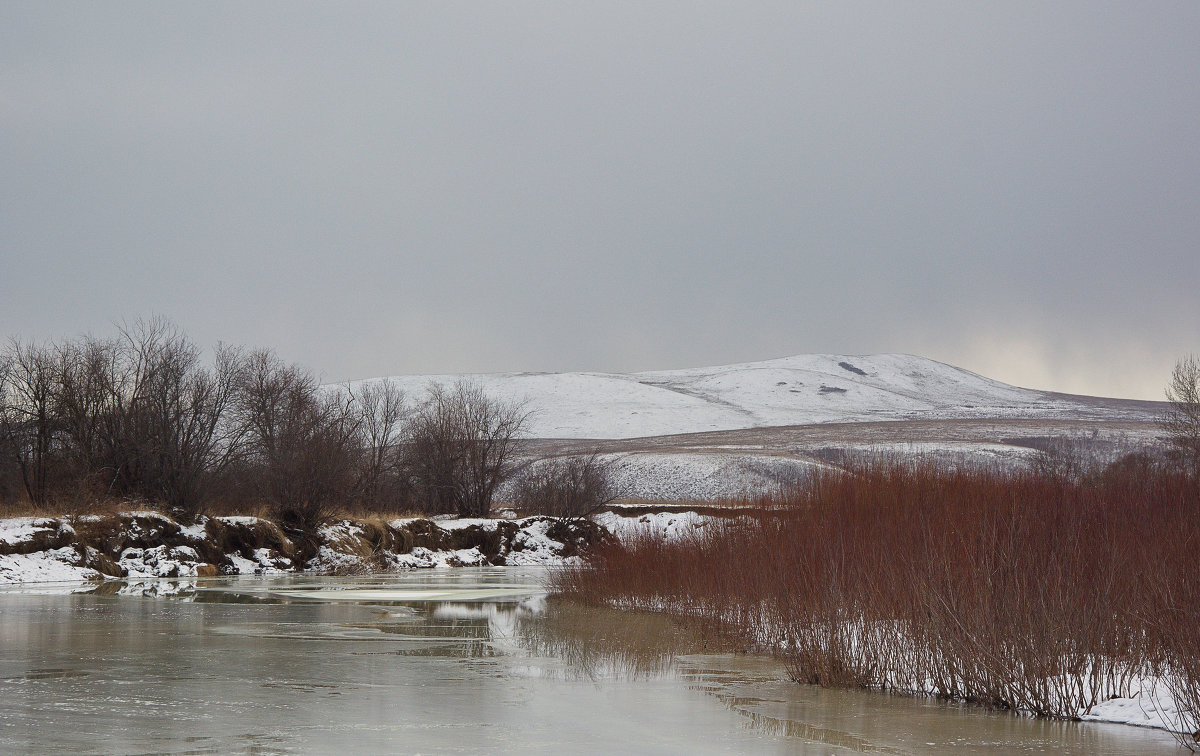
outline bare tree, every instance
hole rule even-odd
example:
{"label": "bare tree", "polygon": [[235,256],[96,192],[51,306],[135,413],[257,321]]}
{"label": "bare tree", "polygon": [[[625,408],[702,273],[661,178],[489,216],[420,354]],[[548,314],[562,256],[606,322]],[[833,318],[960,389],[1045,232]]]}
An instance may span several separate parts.
{"label": "bare tree", "polygon": [[130,392],[127,387],[130,382],[123,365],[121,345],[117,340],[85,337],[77,341],[64,343],[57,348],[57,359],[59,366],[58,411],[67,441],[63,462],[76,486],[82,490],[92,489],[103,495],[126,493],[120,489],[125,452],[128,446],[126,420]]}
{"label": "bare tree", "polygon": [[201,364],[199,350],[176,332],[162,336],[163,342],[133,342],[134,348],[154,350],[148,359],[155,367],[147,373],[147,383],[141,393],[145,428],[144,453],[148,458],[142,487],[147,496],[161,501],[177,514],[193,517],[202,510],[208,483],[229,463],[243,429],[233,421],[231,407],[242,371],[242,358],[239,349],[222,345],[215,347],[212,367]]}
{"label": "bare tree", "polygon": [[349,398],[336,392],[322,392],[315,378],[298,367],[284,363],[271,350],[252,352],[247,361],[238,398],[238,413],[246,428],[245,445],[252,483],[282,527],[303,536],[309,535],[338,506],[348,502],[354,483],[354,453],[359,424]]}
{"label": "bare tree", "polygon": [[404,392],[393,379],[385,379],[380,381],[366,382],[357,388],[348,387],[347,392],[353,400],[361,418],[358,443],[361,456],[357,488],[360,501],[365,508],[376,510],[389,505],[394,506],[405,494],[405,487],[401,472],[401,441],[409,410]]}
{"label": "bare tree", "polygon": [[458,511],[460,489],[458,479],[463,456],[460,440],[462,432],[457,427],[456,418],[446,391],[439,383],[429,386],[429,397],[416,411],[410,420],[402,460],[403,466],[412,488],[415,507],[429,513],[446,513]]}
{"label": "bare tree", "polygon": [[490,398],[477,383],[461,380],[449,387],[434,383],[428,389],[429,397],[414,413],[405,452],[405,460],[417,500],[430,511],[451,511],[463,516],[488,516],[496,489],[514,471],[516,446],[531,414],[523,404]]}
{"label": "bare tree", "polygon": [[38,507],[46,503],[49,491],[50,458],[59,428],[55,407],[56,381],[57,372],[51,348],[31,342],[24,343],[14,339],[9,342],[6,355],[7,386],[0,402],[0,430],[19,470],[24,489],[31,503]]}
{"label": "bare tree", "polygon": [[553,458],[538,461],[527,468],[516,484],[516,497],[521,507],[527,511],[563,519],[587,517],[620,497],[619,489],[613,479],[610,460],[603,459],[596,452],[589,455]]}
{"label": "bare tree", "polygon": [[1200,361],[1193,354],[1176,362],[1165,396],[1172,405],[1161,423],[1168,436],[1178,460],[1185,470],[1195,475],[1200,475]]}
{"label": "bare tree", "polygon": [[57,347],[58,380],[56,406],[63,428],[65,447],[63,463],[84,486],[96,486],[101,494],[139,497],[162,504],[181,516],[194,516],[203,509],[209,485],[233,455],[239,433],[229,409],[239,382],[242,358],[238,349],[217,345],[211,366],[203,363],[201,350],[170,322],[156,317],[121,328],[120,338],[111,340],[84,339]]}
{"label": "bare tree", "polygon": [[6,502],[16,498],[17,482],[17,464],[16,441],[11,432],[7,407],[8,378],[10,371],[10,363],[7,351],[0,350],[0,502]]}

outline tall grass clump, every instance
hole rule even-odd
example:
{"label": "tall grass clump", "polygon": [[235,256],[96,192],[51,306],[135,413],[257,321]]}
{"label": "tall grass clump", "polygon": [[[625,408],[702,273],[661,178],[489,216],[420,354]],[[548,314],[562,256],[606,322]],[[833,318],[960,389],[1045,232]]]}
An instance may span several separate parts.
{"label": "tall grass clump", "polygon": [[747,639],[785,652],[796,680],[815,684],[923,692],[1054,717],[1076,717],[1107,698],[1128,695],[1135,679],[1151,674],[1167,682],[1189,718],[1183,725],[1195,729],[1200,687],[1200,493],[1194,479],[1167,471],[1125,465],[1085,481],[1047,474],[939,468],[928,464],[871,463],[850,471],[821,474],[779,497],[767,514],[715,523],[689,539],[671,542],[647,533],[600,548],[587,565],[558,573],[558,588],[583,600],[684,613],[736,628]]}

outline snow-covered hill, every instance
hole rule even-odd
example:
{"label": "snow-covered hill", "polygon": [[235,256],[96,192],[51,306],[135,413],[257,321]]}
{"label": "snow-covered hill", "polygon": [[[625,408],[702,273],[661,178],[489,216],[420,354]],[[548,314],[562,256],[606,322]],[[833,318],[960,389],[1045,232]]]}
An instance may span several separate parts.
{"label": "snow-covered hill", "polygon": [[[913,419],[1078,417],[1098,410],[1077,398],[1010,386],[950,365],[911,355],[884,354],[880,355],[802,355],[767,361],[713,367],[625,374],[591,372],[400,376],[395,378],[412,397],[419,398],[431,381],[448,383],[462,377],[479,383],[490,395],[510,400],[525,400],[534,411],[528,435],[538,438],[616,439],[801,424]],[[1100,414],[1111,419],[1117,412],[1108,408]]]}

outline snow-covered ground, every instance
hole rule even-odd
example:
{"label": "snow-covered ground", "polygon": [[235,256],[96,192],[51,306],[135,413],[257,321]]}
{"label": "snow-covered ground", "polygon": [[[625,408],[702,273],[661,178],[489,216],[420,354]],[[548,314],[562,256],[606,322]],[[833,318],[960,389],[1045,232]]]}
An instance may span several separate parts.
{"label": "snow-covered ground", "polygon": [[612,439],[803,424],[924,418],[928,419],[1034,417],[1078,417],[1096,409],[1074,398],[1011,386],[950,365],[911,355],[808,355],[714,367],[623,374],[591,372],[397,376],[393,378],[411,397],[420,398],[431,381],[446,384],[463,377],[475,382],[490,395],[508,400],[526,401],[533,412],[528,430],[530,437]]}
{"label": "snow-covered ground", "polygon": [[820,465],[810,460],[761,454],[752,454],[731,451],[724,453],[644,453],[611,456],[611,475],[623,498],[672,501],[731,499],[748,494],[767,494],[803,478]]}

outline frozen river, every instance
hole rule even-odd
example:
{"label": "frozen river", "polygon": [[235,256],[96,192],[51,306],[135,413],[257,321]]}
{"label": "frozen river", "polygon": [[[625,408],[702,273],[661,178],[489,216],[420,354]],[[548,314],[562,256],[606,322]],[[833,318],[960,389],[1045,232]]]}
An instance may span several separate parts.
{"label": "frozen river", "polygon": [[771,659],[725,653],[663,617],[586,608],[545,597],[539,570],[466,568],[364,578],[297,577],[104,584],[89,594],[39,585],[0,591],[0,753],[119,754],[638,753],[934,754],[939,753],[1181,753],[1169,734],[1117,725],[1046,722],[945,703],[865,692],[824,690],[790,683],[781,664]]}

